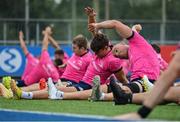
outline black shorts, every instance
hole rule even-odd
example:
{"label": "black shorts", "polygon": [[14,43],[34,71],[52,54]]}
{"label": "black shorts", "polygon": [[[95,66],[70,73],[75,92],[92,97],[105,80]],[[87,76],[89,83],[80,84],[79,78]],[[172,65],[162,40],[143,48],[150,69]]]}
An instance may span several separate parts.
{"label": "black shorts", "polygon": [[[136,78],[130,81],[131,82],[136,82],[134,81],[139,82],[141,83],[142,79],[142,78]],[[148,79],[151,83],[154,83],[155,81],[156,80]]]}
{"label": "black shorts", "polygon": [[[136,86],[138,85],[134,85],[138,83],[133,84],[135,83],[133,82],[138,82],[142,87],[143,91],[141,92],[145,92],[146,91],[145,88],[142,83],[142,81],[143,83],[142,78],[138,78],[131,80],[132,81],[128,84],[123,84],[126,86],[130,88],[132,92],[133,90],[133,93],[139,93],[140,91],[140,89]],[[154,83],[155,80],[147,79],[152,83]]]}
{"label": "black shorts", "polygon": [[67,83],[67,87],[73,86],[77,84],[78,84],[78,83],[72,80],[67,79],[63,78],[61,78],[62,83],[63,82],[66,82]]}
{"label": "black shorts", "polygon": [[83,81],[81,81],[77,84],[73,85],[77,90],[77,91],[81,91],[91,89],[92,87],[92,86],[88,84]]}

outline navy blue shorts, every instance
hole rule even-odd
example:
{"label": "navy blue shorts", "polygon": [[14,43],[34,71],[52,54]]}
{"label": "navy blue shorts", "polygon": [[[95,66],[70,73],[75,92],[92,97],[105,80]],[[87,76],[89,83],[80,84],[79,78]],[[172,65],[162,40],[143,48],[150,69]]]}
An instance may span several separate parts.
{"label": "navy blue shorts", "polygon": [[66,82],[67,83],[67,87],[73,86],[77,84],[78,84],[78,83],[72,80],[67,79],[63,78],[61,78],[62,83],[63,82]]}
{"label": "navy blue shorts", "polygon": [[88,90],[92,88],[92,86],[88,84],[83,81],[81,81],[77,84],[73,85],[77,90],[78,91]]}

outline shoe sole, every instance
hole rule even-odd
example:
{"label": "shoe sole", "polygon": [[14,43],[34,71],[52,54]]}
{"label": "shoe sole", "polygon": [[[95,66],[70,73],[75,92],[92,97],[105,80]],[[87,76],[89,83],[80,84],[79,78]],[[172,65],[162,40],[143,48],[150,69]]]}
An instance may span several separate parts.
{"label": "shoe sole", "polygon": [[[13,97],[13,95],[10,95],[13,93],[10,93],[10,91],[2,84],[0,84],[1,94],[3,97],[9,99]],[[8,91],[9,93],[7,93]]]}
{"label": "shoe sole", "polygon": [[95,76],[93,80],[93,86],[91,95],[89,99],[91,101],[95,101],[99,100],[99,97],[97,97],[101,95],[98,95],[100,90],[99,91],[100,83],[100,77],[99,76]]}
{"label": "shoe sole", "polygon": [[124,102],[122,101],[124,100],[120,100],[121,93],[123,92],[123,91],[120,86],[116,83],[115,79],[111,77],[110,80],[110,86],[113,94],[115,105],[123,105],[128,103]]}
{"label": "shoe sole", "polygon": [[8,89],[12,88],[10,86],[11,81],[11,77],[7,76],[8,77],[3,77],[2,82],[4,86]]}

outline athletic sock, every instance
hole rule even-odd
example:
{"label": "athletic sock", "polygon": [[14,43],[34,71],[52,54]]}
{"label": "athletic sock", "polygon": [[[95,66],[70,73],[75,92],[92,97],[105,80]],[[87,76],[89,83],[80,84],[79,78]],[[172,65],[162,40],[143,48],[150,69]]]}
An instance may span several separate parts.
{"label": "athletic sock", "polygon": [[55,85],[53,83],[51,78],[48,78],[48,89],[49,99],[63,99],[64,94],[65,93],[61,91],[56,89]]}
{"label": "athletic sock", "polygon": [[31,92],[26,92],[22,91],[22,93],[21,98],[30,99],[34,98],[33,97],[33,93]]}
{"label": "athletic sock", "polygon": [[64,92],[57,90],[56,93],[56,98],[59,99],[63,99],[64,95]]}
{"label": "athletic sock", "polygon": [[105,96],[105,93],[101,93],[100,100],[104,100]]}
{"label": "athletic sock", "polygon": [[138,113],[141,117],[142,118],[146,118],[151,112],[152,110],[153,109],[148,107],[144,105],[140,108],[139,108]]}

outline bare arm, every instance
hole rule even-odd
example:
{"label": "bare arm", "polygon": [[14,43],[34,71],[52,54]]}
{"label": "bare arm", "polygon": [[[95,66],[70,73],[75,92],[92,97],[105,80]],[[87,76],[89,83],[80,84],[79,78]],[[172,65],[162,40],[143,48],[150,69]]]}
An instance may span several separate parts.
{"label": "bare arm", "polygon": [[51,43],[52,44],[54,48],[59,49],[60,49],[60,47],[56,41],[52,36],[49,36],[48,38]]}
{"label": "bare arm", "polygon": [[45,32],[46,30],[49,36],[48,37],[48,39],[54,48],[59,49],[60,49],[60,47],[56,41],[51,35],[52,34],[52,30],[51,27],[47,26],[45,31],[44,29],[42,32],[43,35],[45,35]]}
{"label": "bare arm", "polygon": [[49,32],[49,28],[47,26],[44,32],[44,35],[42,43],[42,51],[45,50],[47,50],[49,42],[48,41]]}
{"label": "bare arm", "polygon": [[130,28],[126,25],[119,21],[115,20],[109,20],[102,22],[98,23],[94,23],[90,24],[89,25],[88,27],[89,31],[93,31],[95,29],[114,29],[120,34],[122,38],[127,38],[131,36],[132,35],[132,31],[131,28]]}
{"label": "bare arm", "polygon": [[125,74],[124,74],[123,70],[121,70],[117,72],[116,71],[115,75],[118,80],[122,82],[120,83],[125,83],[125,84],[129,83],[127,79]]}
{"label": "bare arm", "polygon": [[23,38],[24,38],[24,35],[22,31],[19,32],[19,37],[20,45],[25,55],[27,55],[29,52],[26,46],[25,42]]}
{"label": "bare arm", "polygon": [[[85,13],[87,14],[88,18],[88,25],[92,23],[96,23],[96,18],[95,20],[96,13],[93,8],[87,7],[85,9]],[[92,30],[94,31],[91,31],[93,36],[96,34],[96,30]]]}

